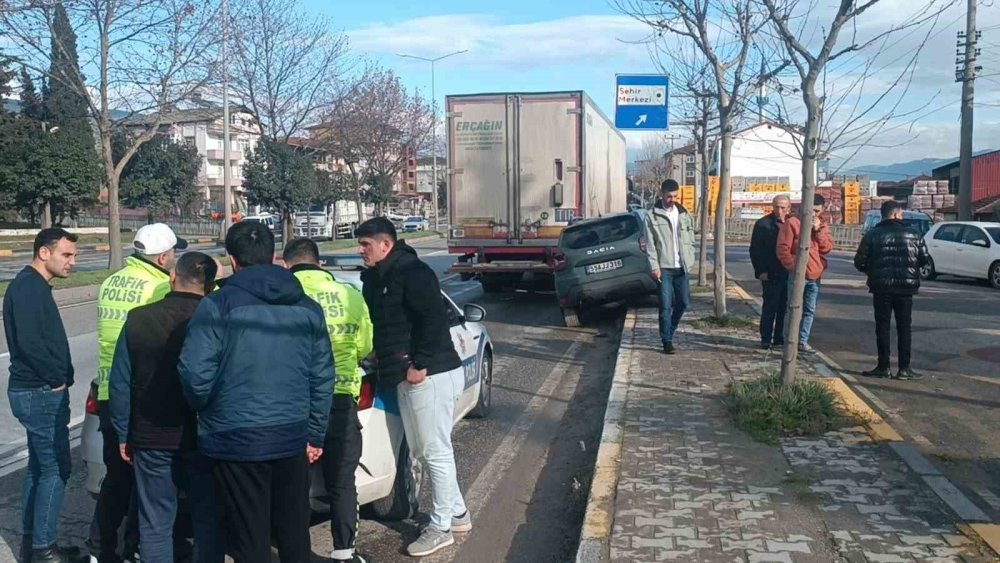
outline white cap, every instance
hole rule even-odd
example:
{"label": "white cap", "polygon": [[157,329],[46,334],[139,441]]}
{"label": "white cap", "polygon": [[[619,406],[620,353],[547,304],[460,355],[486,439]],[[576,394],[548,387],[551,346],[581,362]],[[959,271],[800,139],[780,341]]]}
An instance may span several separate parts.
{"label": "white cap", "polygon": [[133,242],[133,246],[136,252],[143,255],[154,256],[158,255],[173,249],[184,250],[188,244],[186,240],[177,237],[168,225],[161,223],[154,223],[140,228],[135,235]]}

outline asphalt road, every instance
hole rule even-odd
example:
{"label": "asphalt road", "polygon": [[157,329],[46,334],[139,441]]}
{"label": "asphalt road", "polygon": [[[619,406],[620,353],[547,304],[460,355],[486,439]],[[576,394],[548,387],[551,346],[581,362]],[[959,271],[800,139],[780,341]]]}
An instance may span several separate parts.
{"label": "asphalt road", "polygon": [[[923,381],[870,380],[863,377],[862,385],[873,393],[886,407],[893,427],[917,444],[951,480],[996,521],[1000,518],[1000,422],[1000,327],[998,323],[1000,292],[978,281],[943,276],[932,282],[925,282],[914,301],[912,355],[912,368],[926,376]],[[829,268],[823,279],[816,322],[809,343],[829,356],[854,375],[875,366],[877,358],[871,295],[867,291],[864,276],[853,268],[853,253],[835,252],[829,257]],[[760,284],[754,280],[746,246],[732,245],[727,251],[727,270],[750,293],[760,296]],[[893,370],[895,366],[895,336],[893,332]]]}
{"label": "asphalt road", "polygon": [[[463,282],[445,271],[453,261],[441,240],[416,245],[424,259],[438,272],[444,290],[459,303],[476,302],[488,309],[486,324],[496,348],[492,413],[487,419],[462,421],[455,427],[454,440],[460,482],[476,526],[471,534],[456,537],[459,545],[429,558],[434,561],[565,561],[573,558],[583,515],[618,343],[619,312],[612,310],[597,316],[594,326],[583,329],[565,329],[553,294],[520,292],[484,296],[477,282]],[[359,536],[359,549],[378,562],[412,560],[402,553],[407,543],[416,539],[419,524],[427,519],[421,514],[413,521],[390,523],[363,520]],[[61,542],[83,546],[94,503],[85,491],[83,464],[74,448],[74,469],[62,514]],[[14,560],[8,551],[19,543],[19,500],[23,471],[0,470],[0,561]],[[71,339],[80,382],[96,369],[96,350],[86,360],[86,350],[96,349],[94,306],[90,304],[62,310]],[[328,520],[316,514],[312,530],[314,561],[326,561],[332,547]],[[0,418],[5,440],[18,434],[16,422]],[[82,411],[85,385],[76,385],[81,397],[73,396],[74,416]],[[430,506],[429,490],[422,491],[421,506]],[[9,408],[0,407],[0,417],[9,417]]]}

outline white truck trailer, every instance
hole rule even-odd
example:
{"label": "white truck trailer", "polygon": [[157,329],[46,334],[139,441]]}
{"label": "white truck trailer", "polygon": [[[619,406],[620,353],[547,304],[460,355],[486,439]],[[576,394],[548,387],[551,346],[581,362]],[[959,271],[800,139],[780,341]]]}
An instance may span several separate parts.
{"label": "white truck trailer", "polygon": [[451,269],[466,279],[478,278],[488,293],[532,279],[552,279],[551,261],[562,230],[576,218],[590,218],[627,210],[626,145],[624,137],[583,91],[543,93],[514,93],[455,95],[447,97],[449,207],[450,211],[449,251],[459,257]]}
{"label": "white truck trailer", "polygon": [[359,221],[358,207],[355,201],[342,200],[328,205],[313,206],[307,211],[296,211],[294,222],[294,237],[306,237],[314,239],[333,240],[337,238],[350,238]]}

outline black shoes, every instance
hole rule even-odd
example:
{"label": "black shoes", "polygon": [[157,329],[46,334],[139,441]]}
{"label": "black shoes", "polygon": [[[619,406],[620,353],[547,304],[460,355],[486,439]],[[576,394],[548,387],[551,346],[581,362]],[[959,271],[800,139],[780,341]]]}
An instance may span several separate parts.
{"label": "black shoes", "polygon": [[671,342],[663,342],[663,350],[664,354],[673,355],[677,353],[677,350]]}
{"label": "black shoes", "polygon": [[889,378],[891,375],[889,369],[881,367],[877,367],[871,370],[861,372],[861,375],[865,377],[880,378]]}
{"label": "black shoes", "polygon": [[77,563],[81,559],[78,548],[69,548],[65,549],[54,545],[48,548],[42,549],[36,549],[32,551],[31,563]]}
{"label": "black shoes", "polygon": [[909,368],[900,368],[897,372],[894,379],[903,380],[919,380],[923,378],[922,375],[915,372]]}

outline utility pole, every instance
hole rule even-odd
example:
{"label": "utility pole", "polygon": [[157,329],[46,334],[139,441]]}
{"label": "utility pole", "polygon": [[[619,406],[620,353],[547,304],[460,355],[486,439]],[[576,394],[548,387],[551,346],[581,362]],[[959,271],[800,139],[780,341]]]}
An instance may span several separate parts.
{"label": "utility pole", "polygon": [[967,0],[967,19],[965,32],[958,32],[957,55],[961,55],[961,48],[964,47],[964,58],[955,61],[963,67],[956,70],[956,81],[962,82],[960,149],[959,190],[958,196],[959,220],[967,221],[972,219],[972,192],[973,182],[972,162],[973,140],[974,82],[976,73],[983,68],[974,64],[981,51],[976,46],[982,34],[976,31],[976,18],[977,0]]}
{"label": "utility pole", "polygon": [[223,241],[232,225],[233,194],[231,189],[230,134],[229,89],[229,78],[227,56],[228,30],[228,0],[222,0],[222,44],[221,49],[223,73],[223,158],[224,162],[223,169],[224,199],[224,231],[222,237]]}
{"label": "utility pole", "polygon": [[[468,52],[468,49],[464,49],[434,58],[426,58],[413,55],[397,53],[397,56],[419,60],[431,63],[431,90],[433,122],[432,133],[432,174],[433,178],[432,195],[432,200],[435,214],[434,221],[434,227],[435,231],[440,231],[440,217],[438,197],[438,192],[437,139],[436,131],[438,122],[437,119],[437,107],[435,95],[435,63],[446,58],[456,55]],[[451,201],[448,202],[450,208]]]}

